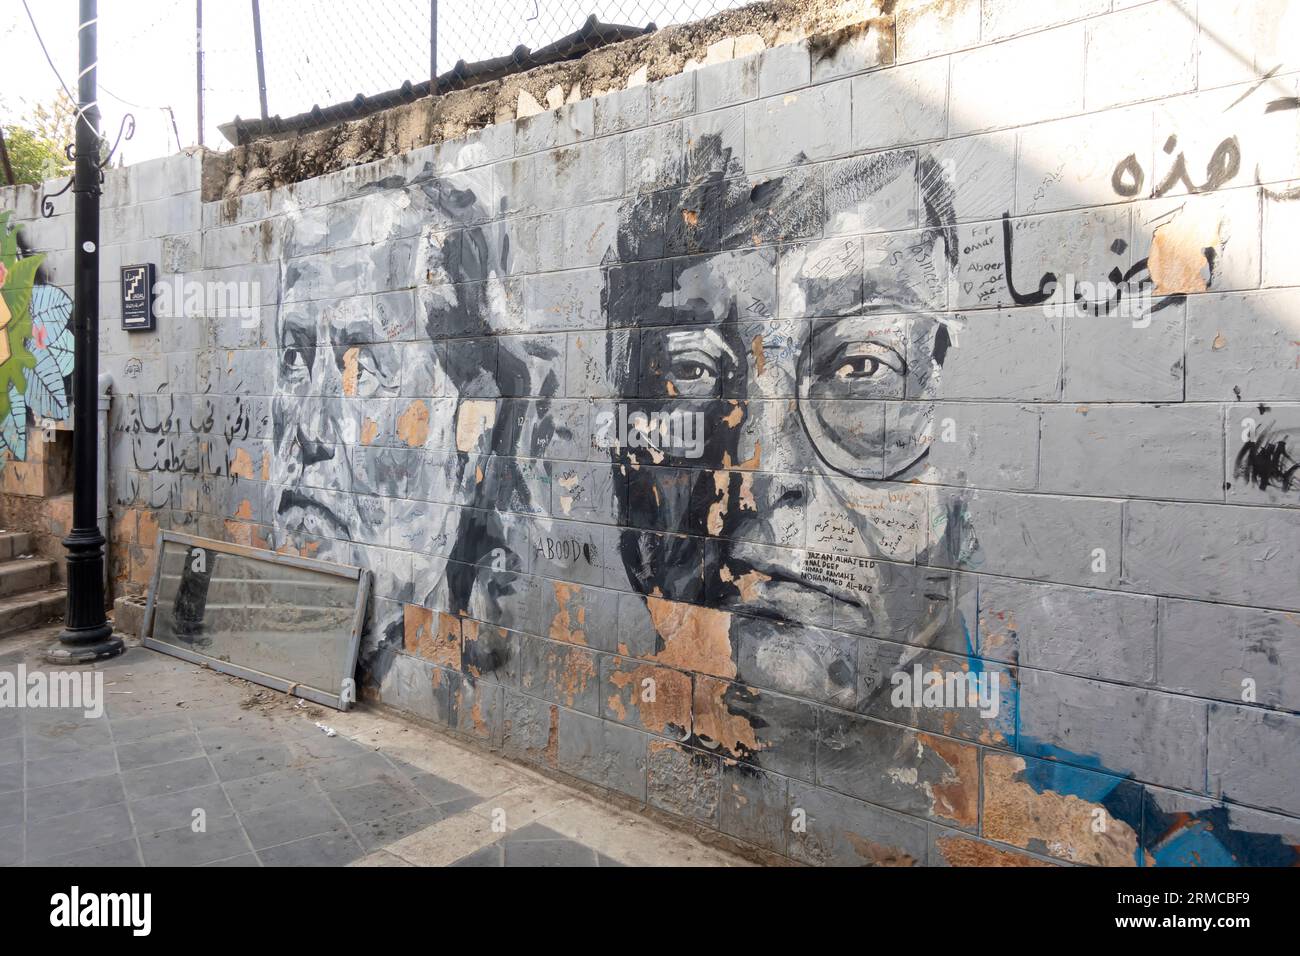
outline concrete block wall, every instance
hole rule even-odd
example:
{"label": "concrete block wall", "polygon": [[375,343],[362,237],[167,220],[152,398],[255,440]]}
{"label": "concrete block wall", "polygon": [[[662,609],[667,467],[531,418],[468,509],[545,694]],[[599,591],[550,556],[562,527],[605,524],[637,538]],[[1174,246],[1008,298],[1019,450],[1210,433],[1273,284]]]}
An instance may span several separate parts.
{"label": "concrete block wall", "polygon": [[[1300,842],[1300,476],[1294,456],[1300,425],[1300,274],[1293,235],[1300,207],[1300,8],[1279,1],[947,0],[904,3],[866,29],[771,49],[264,194],[202,205],[197,160],[179,157],[133,168],[107,187],[118,254],[207,292],[153,334],[121,334],[105,304],[105,365],[122,384],[114,408],[115,574],[128,586],[145,583],[157,526],[367,566],[376,580],[360,667],[371,699],[795,860],[817,864],[1293,865]],[[647,445],[621,423],[674,412],[670,433]],[[234,282],[244,309],[214,303],[210,289]]]}
{"label": "concrete block wall", "polygon": [[[199,269],[202,153],[192,151],[123,168],[106,169],[101,206],[99,325],[101,350],[100,371],[113,376],[113,401],[110,414],[110,518],[109,573],[118,593],[139,594],[149,583],[159,519],[155,515],[172,510],[169,487],[183,476],[188,480],[199,475],[198,466],[171,424],[157,425],[149,415],[157,406],[157,395],[191,395],[195,390],[196,351],[205,344],[205,311],[198,307],[185,316],[160,317],[156,332],[127,332],[121,328],[120,267],[153,262],[160,285],[173,289],[177,278]],[[57,192],[67,180],[0,190],[6,207],[23,223],[20,235],[31,252],[43,254],[46,280],[73,294],[72,193],[53,199],[53,217],[40,216],[41,197]],[[62,498],[35,519],[29,516],[31,508],[14,499],[5,503],[12,521],[48,538],[47,555],[60,560],[64,553],[59,541],[70,529],[70,500]],[[155,309],[171,308],[160,296]]]}

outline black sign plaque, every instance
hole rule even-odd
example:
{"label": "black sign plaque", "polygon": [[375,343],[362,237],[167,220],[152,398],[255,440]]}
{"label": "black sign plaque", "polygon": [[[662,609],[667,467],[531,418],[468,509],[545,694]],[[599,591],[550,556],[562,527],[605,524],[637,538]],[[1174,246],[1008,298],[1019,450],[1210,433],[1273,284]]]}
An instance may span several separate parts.
{"label": "black sign plaque", "polygon": [[155,329],[155,318],[153,308],[153,290],[155,279],[155,264],[127,265],[121,267],[121,289],[122,329],[134,331],[150,331]]}

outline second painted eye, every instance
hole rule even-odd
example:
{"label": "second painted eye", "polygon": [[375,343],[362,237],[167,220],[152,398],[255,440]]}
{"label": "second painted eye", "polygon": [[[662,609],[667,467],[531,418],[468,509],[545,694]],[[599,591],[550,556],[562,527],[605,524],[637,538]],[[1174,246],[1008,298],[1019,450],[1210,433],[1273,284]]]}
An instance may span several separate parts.
{"label": "second painted eye", "polygon": [[834,379],[846,383],[876,380],[887,377],[890,373],[901,375],[905,373],[906,363],[893,349],[876,342],[859,342],[845,345],[839,349],[828,364]]}
{"label": "second painted eye", "polygon": [[672,378],[679,382],[701,383],[710,382],[716,379],[719,374],[715,364],[710,360],[699,360],[678,357],[672,360],[669,371]]}
{"label": "second painted eye", "polygon": [[310,359],[304,349],[289,346],[282,351],[282,367],[288,372],[298,374],[307,372],[310,368]]}

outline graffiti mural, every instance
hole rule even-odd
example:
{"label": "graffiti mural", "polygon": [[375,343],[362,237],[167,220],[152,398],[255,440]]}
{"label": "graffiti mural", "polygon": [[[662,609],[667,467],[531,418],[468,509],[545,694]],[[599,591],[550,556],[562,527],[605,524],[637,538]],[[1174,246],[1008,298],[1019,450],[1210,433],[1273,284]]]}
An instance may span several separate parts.
{"label": "graffiti mural", "polygon": [[67,421],[70,411],[70,379],[73,369],[73,337],[71,327],[72,300],[58,287],[45,282],[41,267],[45,256],[26,254],[21,246],[17,226],[10,223],[10,212],[0,212],[0,392],[0,449],[7,454],[2,460],[26,460],[29,412],[35,421],[50,420]]}
{"label": "graffiti mural", "polygon": [[736,68],[748,100],[701,106],[722,84],[684,74],[323,178],[204,207],[203,270],[272,290],[247,317],[210,316],[123,341],[112,355],[125,387],[114,405],[113,498],[127,522],[129,578],[147,581],[150,537],[163,525],[370,569],[374,582],[358,675],[369,699],[803,862],[1157,865],[1294,864],[1300,839],[1293,756],[1297,730],[1297,431],[1296,272],[1282,237],[1294,224],[1294,76],[1243,79],[1180,96],[1006,124],[1000,115],[951,137],[962,89],[931,98],[893,87],[889,67],[760,94]]}

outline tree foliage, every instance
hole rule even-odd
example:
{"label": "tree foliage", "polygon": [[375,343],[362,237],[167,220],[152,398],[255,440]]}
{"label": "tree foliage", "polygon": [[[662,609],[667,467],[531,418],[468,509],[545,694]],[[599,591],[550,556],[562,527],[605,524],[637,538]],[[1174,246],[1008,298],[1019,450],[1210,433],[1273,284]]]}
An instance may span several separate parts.
{"label": "tree foliage", "polygon": [[69,175],[73,165],[66,159],[65,147],[75,139],[75,105],[61,89],[50,105],[38,104],[32,108],[30,115],[4,127],[5,142],[16,183],[39,184],[44,180]]}

